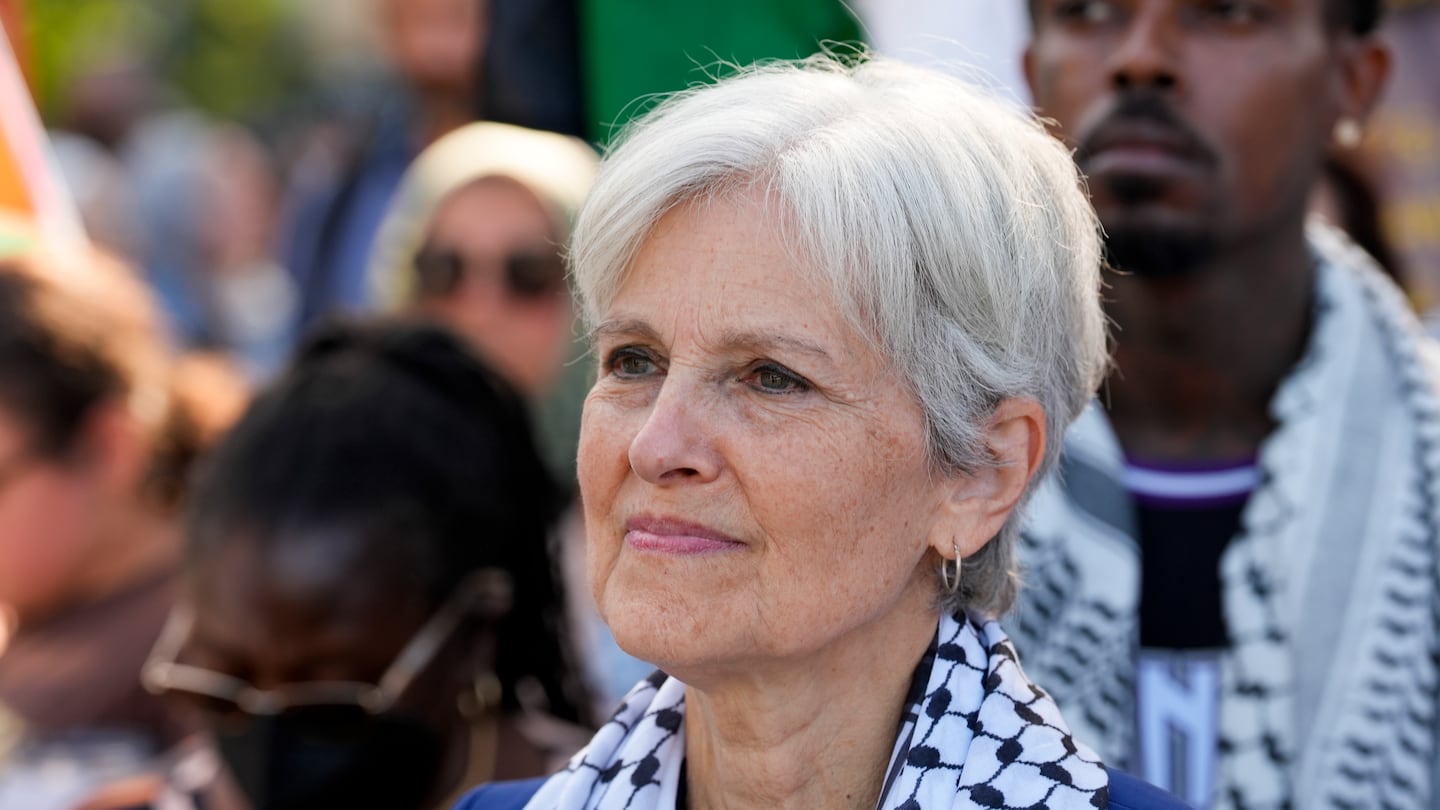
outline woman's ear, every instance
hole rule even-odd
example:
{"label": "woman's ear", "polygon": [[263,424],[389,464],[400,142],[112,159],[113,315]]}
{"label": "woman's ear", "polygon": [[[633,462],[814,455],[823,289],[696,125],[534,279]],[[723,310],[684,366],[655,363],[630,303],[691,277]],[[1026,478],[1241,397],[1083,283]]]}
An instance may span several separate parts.
{"label": "woman's ear", "polygon": [[947,482],[946,499],[942,507],[942,517],[931,536],[931,546],[946,559],[953,557],[957,548],[962,557],[969,557],[997,534],[1020,501],[1043,458],[1047,438],[1044,411],[1038,402],[1023,397],[1003,400],[993,411],[986,430],[985,443],[990,456],[990,464],[970,473],[956,474]]}

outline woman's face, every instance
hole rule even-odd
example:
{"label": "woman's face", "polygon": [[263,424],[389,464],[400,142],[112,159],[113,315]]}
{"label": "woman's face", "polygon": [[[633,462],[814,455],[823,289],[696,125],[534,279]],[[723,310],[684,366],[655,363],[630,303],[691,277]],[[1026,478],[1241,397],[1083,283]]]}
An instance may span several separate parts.
{"label": "woman's face", "polygon": [[376,681],[425,619],[428,611],[412,583],[384,574],[385,568],[361,555],[360,546],[349,533],[299,535],[262,546],[242,536],[221,543],[193,568],[189,581],[196,622],[186,648],[185,662],[241,678],[262,689],[306,681]]}
{"label": "woman's face", "polygon": [[[260,545],[241,532],[200,556],[189,572],[187,599],[193,610],[194,622],[176,658],[181,663],[240,679],[256,688],[294,695],[313,682],[379,683],[406,646],[425,625],[432,612],[422,596],[412,560],[357,540],[354,532],[302,532]],[[252,717],[201,699],[199,709],[238,785],[259,807],[319,806],[322,798],[335,804],[373,779],[388,780],[392,795],[381,803],[389,807],[418,807],[448,789],[465,769],[467,731],[456,706],[460,686],[472,674],[466,666],[471,659],[453,630],[386,714],[366,717],[354,707],[332,712],[295,710],[275,717]],[[376,774],[377,760],[395,757]]]}
{"label": "woman's face", "polygon": [[877,351],[847,324],[828,293],[802,280],[762,198],[740,194],[736,198],[681,205],[666,216],[643,245],[619,293],[601,317],[595,342],[600,375],[585,404],[578,463],[589,541],[589,574],[599,609],[623,648],[692,684],[709,674],[784,659],[804,660],[844,638],[933,621],[935,555],[926,554],[932,543],[948,549],[951,541],[936,537],[946,489],[925,458],[925,419],[907,385]]}
{"label": "woman's face", "polygon": [[[446,295],[421,296],[419,307],[464,335],[474,349],[522,392],[533,397],[546,392],[566,359],[571,341],[572,310],[554,233],[547,211],[533,193],[513,181],[491,177],[462,187],[444,200],[438,208],[426,239],[427,251],[455,254],[463,268],[458,285]],[[516,289],[507,278],[507,261],[516,258],[548,257],[554,265],[555,283],[549,290],[538,294]]]}
{"label": "woman's face", "polygon": [[80,570],[88,564],[101,534],[101,507],[109,484],[96,469],[65,459],[52,459],[37,453],[26,428],[6,410],[0,408],[0,601],[24,616],[40,614],[63,603]]}

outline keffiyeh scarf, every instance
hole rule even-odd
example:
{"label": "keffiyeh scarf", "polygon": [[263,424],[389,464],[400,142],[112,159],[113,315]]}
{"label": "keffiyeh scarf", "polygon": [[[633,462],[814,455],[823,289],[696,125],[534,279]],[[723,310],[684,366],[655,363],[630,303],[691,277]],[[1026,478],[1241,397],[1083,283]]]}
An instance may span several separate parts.
{"label": "keffiyeh scarf", "polygon": [[[883,810],[939,810],[953,808],[1025,808],[1041,806],[1059,810],[1089,810],[1106,807],[1108,777],[1093,752],[1073,740],[1050,697],[1024,677],[1010,642],[997,624],[943,616],[934,644],[921,667],[906,711],[894,749],[879,807]],[[674,810],[685,751],[685,684],[658,671],[627,694],[616,713],[562,771],[547,781],[527,805],[529,810]]]}
{"label": "keffiyeh scarf", "polygon": [[[1221,655],[1215,808],[1416,808],[1440,806],[1437,778],[1437,641],[1440,637],[1437,531],[1440,527],[1440,418],[1433,351],[1399,292],[1357,248],[1326,226],[1312,226],[1309,235],[1317,266],[1314,326],[1305,356],[1280,387],[1270,406],[1277,428],[1259,450],[1262,478],[1221,561],[1222,604],[1230,645]],[[1059,475],[1036,492],[1020,548],[1027,586],[1011,625],[1030,674],[1053,693],[1077,735],[1096,744],[1109,763],[1134,768],[1134,695],[1140,567],[1132,507],[1121,482],[1123,458],[1102,411],[1092,406],[1069,433]]]}

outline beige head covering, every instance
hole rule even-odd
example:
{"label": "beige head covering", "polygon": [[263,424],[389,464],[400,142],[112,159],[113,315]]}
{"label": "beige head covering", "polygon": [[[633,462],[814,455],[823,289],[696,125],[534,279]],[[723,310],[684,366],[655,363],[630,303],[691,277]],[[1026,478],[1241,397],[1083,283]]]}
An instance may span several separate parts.
{"label": "beige head covering", "polygon": [[572,137],[496,123],[471,123],[444,136],[425,150],[407,169],[378,232],[372,249],[368,276],[372,299],[381,310],[395,310],[410,302],[413,285],[413,262],[441,202],[449,195],[472,182],[488,177],[503,177],[517,181],[534,192],[549,209],[562,237],[567,239],[576,214],[595,177],[599,158],[587,144]]}

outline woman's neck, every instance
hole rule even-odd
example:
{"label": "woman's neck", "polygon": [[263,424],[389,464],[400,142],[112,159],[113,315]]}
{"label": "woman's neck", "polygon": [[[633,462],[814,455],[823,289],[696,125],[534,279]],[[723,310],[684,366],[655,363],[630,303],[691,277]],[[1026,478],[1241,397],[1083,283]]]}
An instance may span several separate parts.
{"label": "woman's neck", "polygon": [[870,624],[835,643],[820,654],[750,672],[701,689],[689,688],[686,697],[686,748],[689,810],[824,808],[871,810],[877,803],[915,669],[934,636],[939,616],[927,603],[934,597],[922,592],[925,601],[894,613],[894,619]]}

